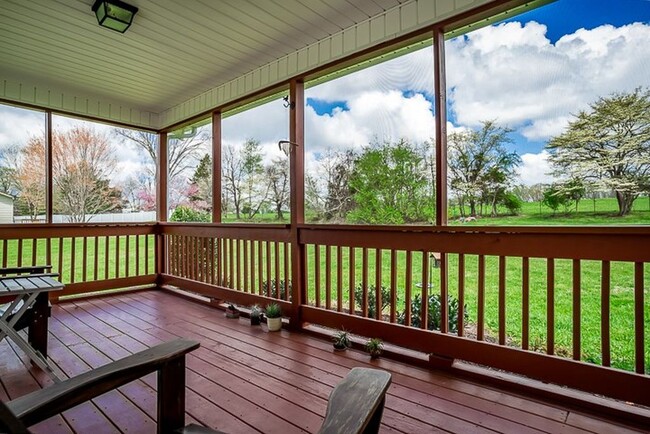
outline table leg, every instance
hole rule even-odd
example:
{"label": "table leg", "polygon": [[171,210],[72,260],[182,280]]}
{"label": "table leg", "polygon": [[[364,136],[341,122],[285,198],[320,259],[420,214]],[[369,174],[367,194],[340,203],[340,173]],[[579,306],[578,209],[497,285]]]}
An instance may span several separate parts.
{"label": "table leg", "polygon": [[28,340],[32,347],[39,352],[46,358],[47,356],[48,332],[48,311],[49,307],[48,298],[48,292],[41,292],[38,295],[32,309],[33,317],[28,329]]}

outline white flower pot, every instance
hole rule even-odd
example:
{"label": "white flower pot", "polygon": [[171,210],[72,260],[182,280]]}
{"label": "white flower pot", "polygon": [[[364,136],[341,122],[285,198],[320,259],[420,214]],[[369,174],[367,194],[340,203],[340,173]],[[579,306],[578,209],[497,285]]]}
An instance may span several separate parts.
{"label": "white flower pot", "polygon": [[271,331],[277,331],[281,330],[282,326],[282,318],[267,318],[267,322],[268,330]]}

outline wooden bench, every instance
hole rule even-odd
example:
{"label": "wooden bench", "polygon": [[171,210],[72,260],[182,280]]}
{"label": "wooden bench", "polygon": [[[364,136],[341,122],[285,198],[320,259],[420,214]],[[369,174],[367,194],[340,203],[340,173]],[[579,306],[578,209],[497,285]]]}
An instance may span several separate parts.
{"label": "wooden bench", "polygon": [[[187,340],[179,339],[156,346],[72,378],[5,403],[0,402],[0,432],[12,434],[26,434],[28,427],[116,388],[156,371],[158,376],[157,397],[157,433],[212,434],[220,432],[194,424],[183,428],[185,416],[185,355],[199,347],[199,343]],[[384,371],[362,368],[353,368],[349,374],[337,385],[330,395],[326,415],[320,433],[378,433],[385,401],[385,395],[391,381],[391,375]]]}

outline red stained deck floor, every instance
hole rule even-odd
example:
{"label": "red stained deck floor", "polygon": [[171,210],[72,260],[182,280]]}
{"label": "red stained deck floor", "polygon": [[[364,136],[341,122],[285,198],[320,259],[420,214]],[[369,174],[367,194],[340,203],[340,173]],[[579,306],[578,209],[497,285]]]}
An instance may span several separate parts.
{"label": "red stained deck floor", "polygon": [[[147,291],[97,299],[61,303],[53,307],[50,325],[50,357],[69,377],[177,336],[201,341],[201,348],[189,354],[187,361],[187,420],[234,433],[279,433],[316,432],[320,426],[331,389],[353,366],[374,366],[393,371],[393,381],[388,393],[381,432],[427,433],[440,432],[472,433],[491,432],[527,433],[583,433],[588,432],[621,433],[640,431],[542,401],[434,371],[429,371],[386,359],[370,363],[366,354],[355,350],[333,354],[330,343],[299,333],[268,333],[262,327],[249,327],[247,319],[227,320],[222,312],[163,291]],[[153,374],[33,427],[35,433],[104,433],[121,432],[144,433],[155,431],[155,378]],[[36,368],[31,367],[23,353],[5,339],[0,345],[0,399],[7,400],[51,384],[51,380]]]}

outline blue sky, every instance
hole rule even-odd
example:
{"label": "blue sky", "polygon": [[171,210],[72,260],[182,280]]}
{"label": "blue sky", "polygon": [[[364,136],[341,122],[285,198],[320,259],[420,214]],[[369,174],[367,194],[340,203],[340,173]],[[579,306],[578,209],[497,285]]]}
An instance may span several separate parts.
{"label": "blue sky", "polygon": [[[650,0],[560,0],[507,20],[506,22],[527,23],[533,21],[546,26],[545,37],[549,39],[553,48],[562,36],[575,33],[579,29],[591,30],[608,23],[617,28],[635,22],[650,24]],[[530,131],[541,128],[538,124],[545,119],[536,119],[511,121],[503,120],[510,117],[494,115],[497,121],[502,121],[515,130],[512,135],[513,142],[512,149],[521,154],[542,152],[549,138]],[[328,98],[308,98],[307,105],[313,108],[317,117],[332,117],[338,112],[350,110],[350,102],[342,98],[345,94],[338,94]],[[611,84],[600,87],[598,95],[594,90],[576,92],[575,99],[580,99],[582,105],[557,104],[559,111],[564,110],[565,123],[568,116],[583,108],[597,96],[621,89]],[[454,126],[476,128],[478,124],[475,119],[471,123],[458,114],[467,109],[468,104],[460,105],[460,96],[449,91],[448,106],[448,119]],[[404,98],[409,98],[419,92],[426,100],[432,101],[431,96],[421,90],[413,91],[407,87],[400,89]],[[576,74],[575,83],[563,83],[580,89],[584,85],[579,82],[589,75],[583,71]],[[574,71],[558,69],[557,75],[571,76]],[[517,94],[517,83],[512,83],[507,90]],[[650,81],[640,81],[631,86],[648,85]],[[516,99],[511,102],[515,110],[519,109]],[[486,117],[480,118],[486,120],[492,117],[488,110]],[[474,56],[483,54],[481,50],[477,50]],[[491,102],[488,95],[483,102]],[[595,68],[585,63],[584,68]],[[450,83],[451,89],[456,90],[456,86]],[[545,113],[546,117],[551,117],[550,113]],[[454,54],[448,50],[448,55]],[[560,85],[555,82],[550,85]]]}
{"label": "blue sky", "polygon": [[534,20],[547,25],[548,29],[547,37],[554,43],[562,36],[581,28],[591,29],[603,24],[611,24],[617,27],[636,21],[650,23],[650,0],[560,0],[556,2],[515,17],[509,21]]}

